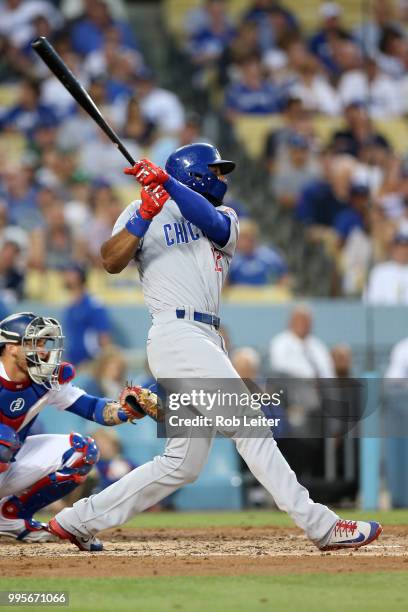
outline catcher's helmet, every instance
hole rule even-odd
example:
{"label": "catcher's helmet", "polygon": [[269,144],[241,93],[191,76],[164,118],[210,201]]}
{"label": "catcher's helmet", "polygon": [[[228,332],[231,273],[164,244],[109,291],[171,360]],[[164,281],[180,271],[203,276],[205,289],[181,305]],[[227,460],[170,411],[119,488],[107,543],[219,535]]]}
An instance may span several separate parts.
{"label": "catcher's helmet", "polygon": [[210,144],[206,143],[195,143],[181,147],[169,156],[165,168],[168,174],[187,186],[203,195],[214,204],[220,204],[224,196],[227,189],[227,183],[221,180],[210,170],[209,166],[218,166],[223,175],[227,174],[233,171],[235,167],[235,162],[223,160],[217,148]]}
{"label": "catcher's helmet", "polygon": [[0,424],[0,473],[5,472],[9,467],[10,462],[14,454],[20,447],[20,443],[18,433],[9,426],[4,424]]}
{"label": "catcher's helmet", "polygon": [[9,344],[16,344],[21,345],[25,353],[30,378],[36,383],[44,385],[48,389],[59,389],[58,375],[62,357],[64,336],[59,322],[54,318],[38,316],[29,312],[13,314],[0,322],[0,347]]}

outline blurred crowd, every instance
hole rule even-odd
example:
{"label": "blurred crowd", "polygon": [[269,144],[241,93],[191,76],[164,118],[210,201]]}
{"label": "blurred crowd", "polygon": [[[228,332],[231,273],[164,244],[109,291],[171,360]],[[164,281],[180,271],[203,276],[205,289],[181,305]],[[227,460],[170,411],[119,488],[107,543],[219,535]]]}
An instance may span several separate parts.
{"label": "blurred crowd", "polygon": [[[271,201],[265,202],[265,207],[278,206],[304,226],[307,240],[313,243],[321,243],[335,263],[331,294],[358,297],[365,293],[370,300],[373,291],[366,289],[372,265],[392,262],[390,274],[398,286],[387,301],[404,302],[406,263],[403,258],[395,259],[395,244],[408,240],[407,216],[408,134],[402,121],[408,115],[406,99],[408,54],[408,2],[404,0],[375,0],[366,7],[354,7],[360,12],[355,25],[346,27],[343,7],[335,2],[321,2],[316,17],[316,29],[309,33],[301,29],[303,14],[288,9],[282,0],[253,0],[239,19],[232,20],[229,11],[231,3],[225,0],[208,0],[187,13],[184,28],[184,43],[195,69],[194,87],[212,90],[214,103],[233,128],[249,117],[264,117],[265,137],[263,161],[269,176]],[[254,137],[249,122],[243,144]],[[279,119],[273,129],[267,129],[272,117]]]}
{"label": "blurred crowd", "polygon": [[[191,90],[209,93],[208,114],[215,113],[233,130],[243,118],[257,116],[265,119],[262,166],[265,170],[265,214],[274,206],[303,228],[306,242],[322,246],[334,263],[330,284],[332,296],[362,297],[371,302],[403,303],[408,301],[408,136],[403,122],[407,114],[408,8],[407,0],[373,0],[370,11],[353,26],[346,26],[342,6],[334,2],[320,3],[314,31],[303,31],[301,13],[292,11],[276,0],[249,0],[245,11],[232,19],[231,0],[203,0],[184,14],[184,35],[178,44],[192,66]],[[9,308],[26,296],[26,276],[32,271],[60,270],[73,262],[88,269],[100,267],[99,250],[124,206],[139,195],[135,185],[122,173],[126,162],[94,122],[83,112],[30,47],[31,41],[39,36],[47,36],[71,70],[77,75],[136,160],[145,154],[161,165],[177,146],[209,138],[205,118],[184,105],[178,94],[162,87],[146,58],[122,2],[103,0],[1,0],[0,11],[0,299]],[[282,287],[288,295],[298,287],[289,263],[290,244],[275,247],[272,236],[262,232],[263,217],[251,218],[251,201],[241,203],[232,176],[228,202],[242,218],[241,235],[227,284],[231,285]],[[323,139],[316,122],[326,120],[326,135]],[[394,135],[384,128],[386,122],[395,122]],[[377,288],[385,283],[389,289],[387,295]]]}
{"label": "blurred crowd", "polygon": [[[173,149],[196,138],[200,129],[197,117],[186,118],[184,106],[174,93],[159,86],[151,69],[146,64],[135,34],[126,17],[116,17],[115,12],[120,4],[96,0],[52,2],[48,0],[4,0],[0,4],[0,275],[1,298],[11,306],[24,296],[24,277],[28,271],[59,270],[71,262],[94,267],[100,266],[99,250],[124,206],[139,195],[136,187],[123,173],[126,162],[96,124],[82,110],[34,52],[29,43],[39,36],[46,36],[68,66],[80,80],[135,159],[147,153],[162,164]],[[77,12],[72,15],[72,5],[76,5]]]}

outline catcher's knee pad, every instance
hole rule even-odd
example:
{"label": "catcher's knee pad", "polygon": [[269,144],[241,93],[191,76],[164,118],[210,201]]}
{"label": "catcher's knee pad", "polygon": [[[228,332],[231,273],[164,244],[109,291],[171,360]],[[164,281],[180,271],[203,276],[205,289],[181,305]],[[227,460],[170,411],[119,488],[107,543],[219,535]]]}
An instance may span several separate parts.
{"label": "catcher's knee pad", "polygon": [[63,463],[65,473],[76,474],[78,477],[83,476],[85,477],[92,468],[93,465],[98,461],[99,455],[99,451],[95,441],[92,437],[86,436],[76,433],[70,433],[70,447],[64,454],[62,458],[62,465]]}
{"label": "catcher's knee pad", "polygon": [[18,496],[12,496],[2,504],[1,513],[7,518],[30,518],[40,509],[64,497],[72,491],[82,482],[86,479],[87,475],[99,457],[99,451],[93,438],[72,432],[70,436],[70,447],[63,455],[61,469],[42,478]]}

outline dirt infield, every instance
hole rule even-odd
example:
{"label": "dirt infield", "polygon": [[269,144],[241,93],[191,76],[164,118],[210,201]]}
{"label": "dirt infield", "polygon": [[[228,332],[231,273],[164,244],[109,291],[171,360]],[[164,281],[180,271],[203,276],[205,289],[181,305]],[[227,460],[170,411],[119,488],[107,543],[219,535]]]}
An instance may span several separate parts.
{"label": "dirt infield", "polygon": [[106,546],[102,553],[82,553],[73,546],[65,543],[33,544],[20,544],[4,539],[0,539],[0,577],[101,577],[126,576],[130,577],[194,575],[286,574],[290,573],[395,571],[408,569],[408,526],[389,526],[379,539],[370,546],[354,552],[344,551],[322,553],[313,546],[299,530],[273,527],[257,528],[156,529],[114,529],[101,534]]}

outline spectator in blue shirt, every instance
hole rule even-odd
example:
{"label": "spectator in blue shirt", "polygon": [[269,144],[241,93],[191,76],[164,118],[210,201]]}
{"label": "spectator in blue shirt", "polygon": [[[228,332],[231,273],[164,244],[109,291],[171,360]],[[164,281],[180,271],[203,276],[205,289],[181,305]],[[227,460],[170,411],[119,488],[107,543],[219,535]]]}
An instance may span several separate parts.
{"label": "spectator in blue shirt", "polygon": [[258,241],[259,237],[258,227],[254,221],[247,219],[243,219],[240,224],[240,233],[237,245],[237,249],[230,267],[228,280],[230,285],[240,285],[263,286],[269,284],[285,284],[288,279],[288,268],[284,259],[280,253],[274,249],[265,245],[260,245]]}
{"label": "spectator in blue shirt", "polygon": [[221,0],[206,0],[205,5],[203,9],[205,17],[201,25],[192,32],[188,47],[193,63],[200,66],[205,66],[212,65],[219,58],[234,36],[234,30],[230,23],[225,10],[225,1]]}
{"label": "spectator in blue shirt", "polygon": [[301,193],[296,206],[296,217],[307,225],[315,225],[332,226],[336,216],[343,208],[343,203],[335,194],[332,185],[326,179],[317,179],[312,181],[305,187]]}
{"label": "spectator in blue shirt", "polygon": [[349,198],[349,205],[339,212],[335,217],[333,223],[333,227],[343,242],[345,241],[353,230],[357,228],[364,230],[366,225],[366,219],[368,211],[370,195],[368,184],[353,182],[350,187]]}
{"label": "spectator in blue shirt", "polygon": [[9,224],[18,226],[29,232],[41,225],[42,221],[41,215],[38,204],[38,200],[39,188],[31,181],[31,173],[29,167],[16,165],[8,167],[3,171],[3,196],[7,204]]}
{"label": "spectator in blue shirt", "polygon": [[87,0],[85,4],[85,13],[73,26],[71,32],[71,40],[74,51],[84,56],[103,47],[107,30],[111,27],[117,28],[120,34],[121,46],[133,49],[137,49],[138,47],[133,30],[127,22],[113,19],[109,12],[107,4],[102,0]]}
{"label": "spectator in blue shirt", "polygon": [[282,104],[283,93],[280,87],[270,82],[264,77],[261,62],[258,55],[254,54],[244,59],[240,65],[240,80],[231,84],[227,89],[225,99],[226,116],[233,121],[236,115],[243,114],[270,114],[280,112]]}
{"label": "spectator in blue shirt", "polygon": [[297,20],[294,14],[284,7],[277,0],[257,0],[250,5],[243,17],[245,21],[255,23],[258,29],[258,36],[260,44],[263,50],[267,50],[273,47],[279,47],[282,40],[292,37],[298,33],[299,29]]}
{"label": "spectator in blue shirt", "polygon": [[66,359],[76,365],[95,358],[103,347],[111,343],[111,324],[107,310],[96,298],[89,294],[86,288],[86,273],[83,267],[73,262],[65,268],[63,278],[65,287],[71,295],[71,302],[64,310],[62,317],[67,344],[65,354]]}
{"label": "spectator in blue shirt", "polygon": [[338,75],[341,69],[336,60],[335,54],[333,50],[333,47],[338,39],[346,39],[350,37],[341,24],[342,7],[335,2],[326,2],[321,5],[319,12],[322,19],[322,25],[320,30],[314,34],[310,40],[309,45],[310,50],[322,63],[329,72],[334,76]]}
{"label": "spectator in blue shirt", "polygon": [[325,178],[311,181],[303,190],[300,195],[296,205],[296,217],[305,224],[311,226],[316,225],[333,227],[334,220],[337,214],[341,212],[347,205],[349,194],[350,179],[354,166],[354,162],[349,156],[333,155],[327,150],[321,160],[322,166],[322,173]]}
{"label": "spectator in blue shirt", "polygon": [[16,129],[24,134],[30,139],[37,127],[44,124],[57,123],[57,119],[55,114],[51,107],[40,102],[41,87],[39,82],[33,79],[26,79],[21,82],[19,97],[17,103],[0,115],[0,131],[9,128]]}

